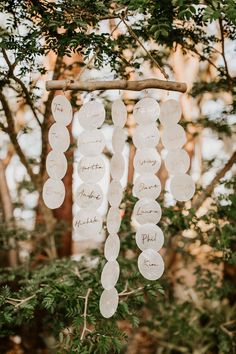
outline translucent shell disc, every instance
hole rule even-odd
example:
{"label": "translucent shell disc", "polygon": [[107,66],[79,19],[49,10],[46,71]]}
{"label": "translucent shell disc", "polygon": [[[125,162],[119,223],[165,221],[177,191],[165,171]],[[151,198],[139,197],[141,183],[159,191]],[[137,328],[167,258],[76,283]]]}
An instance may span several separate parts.
{"label": "translucent shell disc", "polygon": [[187,172],[190,166],[190,159],[188,154],[185,150],[181,149],[177,150],[175,150],[169,151],[166,157],[165,162],[166,169],[167,169],[169,173],[174,175]]}
{"label": "translucent shell disc", "polygon": [[166,101],[161,104],[160,115],[160,121],[164,126],[168,126],[173,125],[178,123],[181,117],[182,110],[180,104],[177,100],[171,99]]}
{"label": "translucent shell disc", "polygon": [[95,156],[97,157],[91,157],[87,156],[82,158],[79,162],[78,167],[78,173],[80,178],[85,182],[91,183],[95,183],[102,179],[105,173],[105,165],[104,161],[101,157]]}
{"label": "translucent shell disc", "polygon": [[108,191],[108,201],[112,207],[117,207],[120,205],[122,198],[123,194],[123,190],[121,185],[120,182],[114,180],[110,183]]}
{"label": "translucent shell disc", "polygon": [[159,251],[162,247],[164,243],[164,236],[162,231],[159,226],[158,226],[154,224],[142,224],[138,229],[136,233],[136,242],[138,247],[143,251],[147,249],[152,249],[156,251]]}
{"label": "translucent shell disc", "polygon": [[160,111],[160,109],[159,105],[155,99],[148,97],[146,97],[137,102],[134,107],[133,112],[134,118],[137,123],[141,125],[144,125],[149,124],[154,122],[158,119]]}
{"label": "translucent shell disc", "polygon": [[86,236],[92,236],[97,235],[100,231],[102,227],[102,218],[100,214],[96,212],[96,210],[85,209],[81,209],[75,216],[73,221],[73,225],[74,229],[78,232],[79,235]]}
{"label": "translucent shell disc", "polygon": [[105,140],[103,135],[101,131],[97,129],[96,129],[88,131],[88,130],[83,131],[79,136],[78,141],[78,147],[81,153],[86,156],[95,156],[101,154],[105,146]]}
{"label": "translucent shell disc", "polygon": [[161,190],[161,183],[158,177],[154,175],[142,175],[144,176],[139,176],[135,181],[133,188],[133,195],[140,199],[145,198],[153,199],[157,199],[160,194]]}
{"label": "translucent shell disc", "polygon": [[135,204],[133,213],[136,220],[139,224],[153,223],[156,224],[160,221],[162,213],[159,203],[154,200],[146,199],[141,199]]}
{"label": "translucent shell disc", "polygon": [[54,118],[56,122],[60,123],[65,126],[69,125],[71,123],[73,114],[72,109],[71,103],[69,101],[64,95],[58,95],[53,98],[53,100],[51,106],[52,113]]}
{"label": "translucent shell disc", "polygon": [[120,272],[120,268],[119,265],[117,261],[112,261],[106,263],[102,271],[101,278],[101,283],[104,289],[109,290],[113,288],[116,284],[118,280]]}
{"label": "translucent shell disc", "polygon": [[99,305],[101,315],[105,318],[109,318],[113,316],[117,309],[119,300],[119,296],[117,291],[116,288],[112,288],[109,290],[104,290],[101,295]]}
{"label": "translucent shell disc", "polygon": [[151,249],[147,249],[140,254],[138,260],[138,266],[139,270],[143,277],[149,280],[155,280],[159,279],[162,275],[164,271],[164,263],[162,258],[160,254]]}
{"label": "translucent shell disc", "polygon": [[98,209],[102,203],[103,199],[103,194],[102,190],[99,185],[95,184],[94,184],[82,183],[77,190],[75,200],[77,204],[80,208],[85,208]]}
{"label": "translucent shell disc", "polygon": [[179,174],[174,176],[171,180],[170,185],[170,190],[174,198],[178,201],[186,201],[190,200],[193,196],[195,192],[195,184],[191,177],[192,176],[190,176],[186,174]]}
{"label": "translucent shell disc", "polygon": [[95,101],[90,101],[86,103],[79,109],[78,116],[79,122],[82,127],[87,130],[93,130],[93,129],[101,127],[105,119],[105,110],[103,104],[99,102]]}
{"label": "translucent shell disc", "polygon": [[174,150],[182,148],[183,146],[186,142],[186,135],[184,130],[183,127],[177,124],[175,125],[166,127],[163,132],[162,137],[162,142],[164,146],[167,150]]}
{"label": "translucent shell disc", "polygon": [[145,148],[152,148],[156,147],[158,143],[160,138],[160,134],[158,129],[155,124],[150,124],[143,126],[144,125],[137,126],[134,132],[133,137],[133,142],[136,148],[140,149]]}
{"label": "translucent shell disc", "polygon": [[60,123],[55,123],[50,127],[48,135],[49,143],[53,150],[55,150],[58,152],[64,152],[69,148],[70,142],[70,137],[68,129],[63,125]]}
{"label": "translucent shell disc", "polygon": [[65,156],[63,153],[53,150],[48,153],[46,160],[46,170],[49,176],[54,179],[61,179],[65,176],[67,169],[67,161]]}
{"label": "translucent shell disc", "polygon": [[114,101],[112,105],[112,120],[115,126],[123,128],[125,125],[127,118],[127,112],[126,107],[122,100],[118,99]]}
{"label": "translucent shell disc", "polygon": [[161,164],[161,160],[160,156],[156,150],[157,149],[153,149],[149,148],[151,149],[138,149],[136,152],[134,159],[134,167],[136,171],[137,172],[142,175],[145,174],[155,174],[160,168]]}
{"label": "translucent shell disc", "polygon": [[105,242],[104,253],[105,257],[107,260],[108,261],[115,261],[119,254],[120,246],[120,240],[117,234],[113,234],[109,235]]}
{"label": "translucent shell disc", "polygon": [[46,206],[50,209],[55,209],[60,207],[63,203],[65,196],[65,187],[63,183],[60,179],[55,179],[49,178],[45,183],[43,187],[43,194],[42,192],[44,202]]}

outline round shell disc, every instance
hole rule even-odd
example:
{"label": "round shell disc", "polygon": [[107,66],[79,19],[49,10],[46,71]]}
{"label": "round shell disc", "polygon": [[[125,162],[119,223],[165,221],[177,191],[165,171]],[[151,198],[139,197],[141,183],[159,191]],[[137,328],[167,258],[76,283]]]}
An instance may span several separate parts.
{"label": "round shell disc", "polygon": [[105,146],[105,140],[101,130],[95,129],[93,130],[86,130],[82,132],[79,136],[78,141],[78,147],[82,155],[89,156],[95,156],[101,154]]}
{"label": "round shell disc", "polygon": [[120,248],[120,240],[117,234],[113,234],[109,235],[105,242],[104,253],[105,257],[107,261],[115,261],[117,258],[119,254]]}
{"label": "round shell disc", "polygon": [[162,137],[162,142],[164,146],[167,150],[174,150],[182,148],[182,147],[186,142],[186,135],[184,130],[183,127],[178,124],[175,125],[166,127],[163,132]]}
{"label": "round shell disc", "polygon": [[109,202],[111,206],[115,207],[119,207],[120,204],[122,199],[123,194],[123,190],[121,185],[120,182],[114,180],[110,183],[108,191],[108,202]]}
{"label": "round shell disc", "polygon": [[60,123],[55,123],[50,127],[48,135],[49,143],[52,149],[57,151],[60,152],[64,152],[69,148],[70,142],[70,137],[68,129],[63,125]]}
{"label": "round shell disc", "polygon": [[112,146],[115,153],[121,153],[123,151],[125,144],[126,139],[126,135],[123,129],[119,127],[115,127],[113,132],[112,141]]}
{"label": "round shell disc", "polygon": [[115,233],[117,233],[119,230],[121,222],[121,217],[119,208],[111,207],[108,212],[107,217],[107,229],[110,234]]}
{"label": "round shell disc", "polygon": [[161,183],[158,177],[154,175],[142,175],[144,176],[139,176],[135,181],[133,188],[133,195],[140,199],[145,198],[153,199],[157,199],[160,194],[161,190]]}
{"label": "round shell disc", "polygon": [[178,201],[186,201],[190,200],[193,196],[195,192],[195,184],[191,177],[192,176],[190,176],[186,174],[179,174],[174,176],[171,180],[170,185],[170,190],[174,198]]}
{"label": "round shell disc", "polygon": [[113,316],[118,306],[119,300],[119,296],[117,291],[116,288],[113,288],[109,290],[103,290],[103,291],[100,298],[99,306],[101,315],[105,318],[109,318]]}
{"label": "round shell disc", "polygon": [[67,169],[67,160],[64,154],[53,150],[48,153],[46,160],[46,170],[49,176],[50,177],[54,179],[61,179],[65,176]]}
{"label": "round shell disc", "polygon": [[75,216],[73,220],[73,226],[76,231],[77,231],[79,235],[88,236],[93,236],[99,233],[102,227],[102,219],[101,215],[94,210],[86,209],[81,209]]}
{"label": "round shell disc", "polygon": [[160,134],[158,129],[155,124],[150,124],[146,125],[143,125],[137,126],[134,132],[133,137],[133,142],[136,148],[140,149],[145,148],[152,148],[156,147],[158,143],[160,138]]}
{"label": "round shell disc", "polygon": [[145,174],[155,174],[159,169],[161,165],[161,160],[160,156],[156,150],[157,149],[153,149],[149,148],[151,149],[138,149],[136,152],[134,159],[134,167],[136,171],[137,172],[142,175]]}
{"label": "round shell disc", "polygon": [[176,150],[170,151],[169,151],[167,155],[165,160],[165,164],[166,168],[169,173],[174,175],[187,172],[190,166],[190,159],[188,154],[185,150],[181,149]]}
{"label": "round shell disc", "polygon": [[113,288],[116,284],[119,278],[120,270],[120,269],[119,265],[117,261],[110,261],[112,262],[107,262],[104,267],[101,274],[101,283],[104,289],[109,290]]}
{"label": "round shell disc", "polygon": [[42,194],[45,205],[50,209],[55,209],[60,207],[63,203],[65,196],[65,187],[63,183],[60,179],[53,179],[49,178],[45,183],[43,187],[43,191]]}
{"label": "round shell disc", "polygon": [[86,208],[97,209],[101,206],[103,199],[103,194],[102,190],[99,185],[95,184],[82,183],[84,184],[79,185],[81,186],[77,189],[75,201],[80,208]]}
{"label": "round shell disc", "polygon": [[105,110],[103,104],[99,102],[95,101],[90,101],[86,103],[79,109],[78,116],[79,122],[82,127],[87,130],[93,130],[93,129],[101,127],[105,119]]}
{"label": "round shell disc", "polygon": [[164,126],[173,125],[178,123],[181,117],[182,110],[180,104],[177,100],[171,99],[166,101],[161,104],[160,115],[160,121]]}
{"label": "round shell disc", "polygon": [[72,109],[71,103],[69,101],[64,95],[58,95],[53,98],[53,100],[51,106],[52,113],[55,120],[57,122],[65,126],[69,125],[71,123],[73,114]]}
{"label": "round shell disc", "polygon": [[134,118],[136,122],[137,123],[143,125],[153,123],[158,119],[160,111],[160,109],[159,105],[155,99],[148,97],[146,97],[137,102],[134,107],[133,112]]}
{"label": "round shell disc", "polygon": [[158,226],[154,224],[144,224],[139,227],[136,233],[136,242],[138,247],[143,251],[147,249],[152,249],[156,251],[159,251],[162,247],[164,243],[164,236],[162,231],[159,226]]}
{"label": "round shell disc", "polygon": [[111,159],[110,166],[110,173],[113,179],[118,180],[120,180],[123,176],[125,168],[125,161],[123,155],[119,153],[115,153],[112,157]]}
{"label": "round shell disc", "polygon": [[95,183],[102,179],[105,173],[105,165],[104,161],[101,157],[95,156],[97,157],[91,157],[87,156],[82,158],[79,162],[78,167],[78,173],[80,178],[85,182],[91,183]]}
{"label": "round shell disc", "polygon": [[112,105],[112,120],[115,126],[123,128],[125,125],[127,118],[127,112],[126,107],[122,100],[118,99],[114,101]]}
{"label": "round shell disc", "polygon": [[141,199],[135,204],[133,213],[136,220],[139,224],[153,223],[156,224],[160,221],[162,213],[159,203],[154,200],[145,199]]}
{"label": "round shell disc", "polygon": [[160,254],[151,249],[147,249],[140,254],[138,260],[138,266],[139,270],[143,277],[149,280],[155,280],[159,279],[162,275],[164,271],[164,263],[162,258]]}

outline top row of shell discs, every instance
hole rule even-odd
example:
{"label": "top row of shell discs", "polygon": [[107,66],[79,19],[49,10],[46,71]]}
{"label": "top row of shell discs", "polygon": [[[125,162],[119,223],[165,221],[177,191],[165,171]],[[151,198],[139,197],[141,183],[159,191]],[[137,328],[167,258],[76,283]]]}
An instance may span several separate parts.
{"label": "top row of shell discs", "polygon": [[156,122],[159,117],[161,123],[166,126],[178,123],[181,117],[181,107],[179,102],[173,99],[168,100],[161,104],[161,108],[158,103],[155,99],[150,97],[146,97],[137,102],[134,107],[133,112],[134,118],[136,122],[141,125],[145,125]]}

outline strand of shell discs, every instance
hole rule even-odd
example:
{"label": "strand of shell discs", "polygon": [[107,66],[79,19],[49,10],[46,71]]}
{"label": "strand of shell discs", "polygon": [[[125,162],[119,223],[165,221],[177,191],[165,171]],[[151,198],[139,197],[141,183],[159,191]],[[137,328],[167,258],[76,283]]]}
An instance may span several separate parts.
{"label": "strand of shell discs", "polygon": [[70,135],[68,130],[66,127],[71,123],[73,115],[72,108],[71,104],[64,95],[57,95],[53,99],[51,107],[53,117],[55,121],[50,128],[48,135],[49,143],[52,149],[47,156],[46,161],[46,170],[49,177],[44,184],[42,194],[45,205],[50,209],[55,209],[60,207],[63,203],[65,196],[65,186],[61,179],[65,176],[67,169],[67,160],[64,154],[69,147],[70,143]]}
{"label": "strand of shell discs", "polygon": [[110,172],[112,179],[108,191],[108,200],[110,207],[107,216],[107,226],[108,236],[105,243],[104,254],[107,261],[102,271],[101,278],[101,284],[104,289],[101,295],[99,305],[102,316],[106,318],[109,318],[113,316],[118,306],[119,296],[115,286],[119,278],[120,270],[119,264],[116,260],[119,254],[120,246],[120,240],[118,234],[121,222],[121,211],[119,208],[122,198],[123,192],[120,181],[123,176],[125,168],[125,161],[122,152],[125,146],[126,136],[123,128],[124,128],[127,118],[127,110],[122,100],[115,100],[112,106],[112,119],[114,126],[112,138],[113,155],[111,159],[110,168]]}
{"label": "strand of shell discs", "polygon": [[99,129],[102,125],[105,119],[105,110],[102,103],[93,100],[84,104],[80,109],[78,113],[78,119],[81,126],[84,130],[78,137],[78,147],[82,155],[83,155],[78,164],[78,174],[83,183],[77,188],[75,199],[76,203],[80,209],[76,214],[73,221],[73,225],[75,230],[78,235],[87,238],[93,238],[101,232],[102,226],[102,217],[97,209],[101,206],[103,199],[103,193],[101,188],[98,183],[103,177],[105,173],[105,163],[102,154],[105,144],[105,140],[102,131]]}
{"label": "strand of shell discs", "polygon": [[161,184],[159,179],[156,175],[161,165],[161,158],[157,151],[156,147],[159,141],[160,136],[156,121],[159,116],[160,110],[159,105],[154,98],[146,97],[137,102],[134,108],[133,113],[137,126],[133,135],[133,143],[137,149],[134,158],[134,166],[135,172],[140,175],[135,180],[133,188],[133,194],[140,200],[134,205],[133,215],[138,225],[136,235],[136,242],[141,251],[138,260],[138,268],[143,277],[149,280],[156,280],[160,278],[164,271],[164,263],[162,258],[158,251],[162,248],[164,241],[163,232],[157,224],[160,221],[162,212],[159,204],[156,200],[160,194],[161,190]]}
{"label": "strand of shell discs", "polygon": [[185,202],[189,200],[193,197],[195,190],[195,184],[191,177],[185,173],[189,170],[190,164],[190,159],[188,153],[182,148],[186,142],[186,134],[182,126],[178,124],[181,117],[182,111],[179,102],[173,99],[171,99],[166,101],[161,105],[160,120],[163,126],[163,130],[161,139],[164,147],[167,151],[167,154],[165,160],[165,165],[167,170],[171,177],[170,188],[171,193],[177,201]]}

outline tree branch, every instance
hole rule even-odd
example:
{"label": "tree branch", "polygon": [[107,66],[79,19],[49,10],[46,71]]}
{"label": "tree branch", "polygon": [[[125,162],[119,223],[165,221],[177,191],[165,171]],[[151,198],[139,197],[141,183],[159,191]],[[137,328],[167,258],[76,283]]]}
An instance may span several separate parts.
{"label": "tree branch", "polygon": [[225,50],[225,43],[224,32],[223,21],[221,17],[219,19],[220,34],[221,38],[222,53],[220,54],[222,55],[225,66],[226,75],[229,83],[229,87],[231,91],[232,89],[232,79],[229,72],[228,64],[226,59]]}
{"label": "tree branch", "polygon": [[5,49],[3,47],[2,50],[3,56],[9,68],[8,75],[11,78],[20,85],[21,88],[25,96],[26,102],[32,110],[33,114],[39,125],[40,127],[41,125],[41,123],[39,119],[35,109],[31,98],[29,92],[27,88],[21,79],[14,75],[14,65],[12,65],[8,57]]}
{"label": "tree branch", "polygon": [[88,288],[86,295],[84,298],[85,299],[84,310],[83,316],[84,320],[83,328],[82,333],[80,338],[81,342],[84,338],[86,332],[90,332],[90,331],[87,327],[87,313],[88,301],[90,294],[92,291],[92,289],[90,288]]}
{"label": "tree branch", "polygon": [[17,135],[15,129],[13,116],[5,96],[1,90],[0,91],[0,99],[6,118],[8,126],[5,130],[9,135],[11,142],[13,145],[17,154],[19,157],[21,162],[24,166],[25,167],[27,172],[35,186],[37,186],[37,178],[35,174],[34,174],[30,165],[26,157],[21,148],[17,139]]}
{"label": "tree branch", "polygon": [[191,206],[197,210],[199,209],[199,208],[207,197],[211,195],[216,185],[217,185],[221,178],[223,178],[226,173],[226,172],[230,170],[234,163],[236,163],[236,153],[235,151],[229,160],[226,164],[216,175],[210,184],[204,189],[200,195],[196,197]]}

